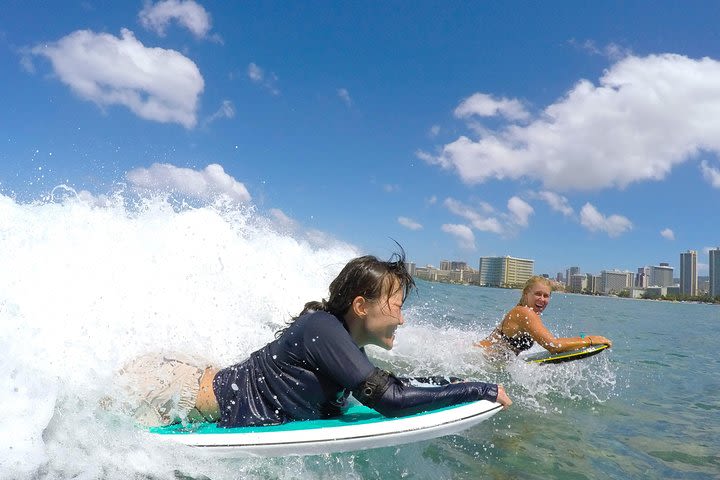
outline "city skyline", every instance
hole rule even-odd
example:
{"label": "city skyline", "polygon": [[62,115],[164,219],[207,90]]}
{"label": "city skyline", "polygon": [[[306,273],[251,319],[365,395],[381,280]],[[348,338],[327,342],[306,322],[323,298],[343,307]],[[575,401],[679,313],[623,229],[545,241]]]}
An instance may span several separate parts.
{"label": "city skyline", "polygon": [[714,302],[720,300],[720,247],[709,250],[710,275],[706,276],[698,275],[696,266],[697,260],[697,251],[691,250],[680,253],[680,270],[678,278],[674,276],[674,268],[666,262],[662,262],[658,265],[639,267],[636,274],[629,270],[603,269],[598,274],[581,272],[578,266],[568,267],[565,273],[559,272],[554,277],[546,272],[534,272],[534,260],[509,256],[487,257],[480,257],[477,270],[468,266],[466,261],[453,260],[441,260],[439,268],[429,265],[418,268],[414,262],[407,262],[406,266],[411,275],[426,280],[451,283],[469,284],[489,287],[512,288],[522,288],[533,275],[541,275],[561,285],[564,292],[609,295],[646,299],[693,300],[708,300]]}
{"label": "city skyline", "polygon": [[[673,272],[679,272],[680,266],[680,259],[675,266],[669,261],[662,260],[653,264],[639,265],[633,268],[604,267],[593,271],[587,271],[577,264],[569,265],[561,271],[554,272],[537,270],[535,274],[547,274],[550,278],[554,278],[558,273],[562,273],[564,277],[570,268],[576,267],[580,269],[575,273],[599,273],[602,271],[610,271],[629,272],[635,274],[639,268],[656,266],[660,266],[666,264],[673,268]],[[709,277],[710,253],[713,250],[720,249],[720,247],[708,247],[702,252],[696,252],[696,267],[697,277]],[[473,263],[461,258],[442,257],[436,264],[430,263],[422,265],[424,267],[431,267],[439,269],[443,262],[451,263],[455,262],[464,263],[471,267]],[[421,264],[408,257],[408,261],[420,266]],[[704,254],[704,258],[708,259],[708,263],[702,263],[700,260]],[[498,257],[515,257],[517,256],[508,254],[506,255],[498,255]],[[685,252],[677,252],[678,260],[682,254],[692,250],[688,250]],[[479,265],[480,259],[484,256],[479,256],[474,265]],[[536,261],[533,257],[527,257],[532,260]],[[471,268],[477,270],[476,266]]]}
{"label": "city skyline", "polygon": [[720,45],[717,41],[716,2],[705,0],[681,8],[674,2],[619,1],[572,3],[558,9],[527,2],[228,2],[187,0],[101,3],[87,2],[10,2],[0,20],[0,65],[4,90],[0,158],[0,200],[26,203],[75,197],[100,209],[118,199],[170,195],[172,205],[213,205],[219,195],[297,241],[319,248],[350,245],[356,253],[390,257],[397,240],[418,263],[433,263],[438,251],[455,258],[511,255],[535,260],[536,270],[554,275],[573,264],[593,273],[607,267],[633,271],[640,266],[666,261],[678,267],[677,252],[692,248],[702,257],[697,270],[708,272],[706,250],[720,242],[720,225],[711,220],[720,201],[720,97]]}

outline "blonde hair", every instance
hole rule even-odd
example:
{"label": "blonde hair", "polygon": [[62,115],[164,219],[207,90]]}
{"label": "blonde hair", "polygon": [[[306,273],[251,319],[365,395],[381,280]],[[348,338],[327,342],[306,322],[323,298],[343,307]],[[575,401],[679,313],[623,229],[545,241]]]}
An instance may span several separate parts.
{"label": "blonde hair", "polygon": [[531,291],[532,287],[536,284],[541,284],[551,289],[552,285],[549,279],[545,277],[536,275],[529,278],[526,282],[522,291],[522,293],[517,305],[520,306],[528,306],[524,304],[524,300],[527,294]]}

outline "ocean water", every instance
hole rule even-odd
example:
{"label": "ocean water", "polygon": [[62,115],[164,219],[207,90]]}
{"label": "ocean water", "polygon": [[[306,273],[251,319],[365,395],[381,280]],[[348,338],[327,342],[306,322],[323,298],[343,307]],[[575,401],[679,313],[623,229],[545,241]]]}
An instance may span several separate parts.
{"label": "ocean water", "polygon": [[120,413],[99,407],[101,398],[114,395],[112,373],[126,360],[142,352],[170,349],[207,357],[220,366],[238,361],[263,345],[308,300],[325,297],[328,284],[349,258],[366,253],[388,256],[390,252],[362,252],[355,247],[221,199],[205,204],[191,204],[167,195],[140,195],[118,192],[99,198],[64,187],[46,199],[22,203],[0,193],[0,405],[0,479],[165,479],[188,478],[236,479],[545,478],[591,479],[622,478],[720,479],[720,367],[714,339],[720,328],[719,306],[555,294],[543,318],[557,335],[602,334],[614,340],[613,349],[590,359],[559,365],[489,362],[471,343],[487,334],[518,298],[519,291],[419,282],[405,309],[406,323],[397,332],[396,346],[390,353],[370,346],[367,353],[379,365],[401,375],[447,374],[504,384],[515,405],[463,434],[397,447],[330,455],[268,459],[214,459],[201,452],[155,443]]}

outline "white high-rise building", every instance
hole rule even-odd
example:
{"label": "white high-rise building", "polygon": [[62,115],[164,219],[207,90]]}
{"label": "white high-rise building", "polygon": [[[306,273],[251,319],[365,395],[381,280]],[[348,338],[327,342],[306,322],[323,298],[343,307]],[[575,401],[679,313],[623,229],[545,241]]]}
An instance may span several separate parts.
{"label": "white high-rise building", "polygon": [[632,272],[624,271],[623,272],[615,270],[611,271],[606,271],[602,270],[600,276],[600,292],[606,294],[617,294],[628,288],[632,287],[634,275]]}
{"label": "white high-rise building", "polygon": [[720,296],[720,247],[709,250],[709,291],[711,298],[714,298]]}
{"label": "white high-rise building", "polygon": [[693,296],[697,296],[697,252],[694,250],[689,250],[686,252],[680,254],[680,291],[681,295]]}
{"label": "white high-rise building", "polygon": [[648,286],[652,286],[665,287],[673,285],[673,268],[666,263],[660,263],[660,266],[650,266],[650,277]]}

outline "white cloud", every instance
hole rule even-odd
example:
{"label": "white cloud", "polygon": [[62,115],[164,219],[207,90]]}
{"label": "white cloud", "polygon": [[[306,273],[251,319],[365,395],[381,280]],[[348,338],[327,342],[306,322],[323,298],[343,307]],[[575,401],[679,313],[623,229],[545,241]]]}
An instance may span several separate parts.
{"label": "white cloud", "polygon": [[632,223],[626,217],[618,215],[612,215],[608,217],[602,214],[590,203],[586,203],[582,208],[580,214],[580,223],[589,230],[594,232],[598,231],[607,233],[611,237],[616,237],[629,230],[632,229]]}
{"label": "white cloud", "polygon": [[233,103],[229,100],[224,100],[218,110],[206,120],[206,124],[212,123],[216,120],[225,118],[229,119],[235,117],[235,109]]}
{"label": "white cloud", "polygon": [[664,238],[669,240],[673,240],[675,239],[673,230],[669,228],[664,228],[660,233],[660,235]]}
{"label": "white cloud", "polygon": [[[581,80],[561,99],[545,108],[538,117],[527,124],[509,124],[498,130],[479,133],[476,140],[463,136],[444,146],[437,156],[418,151],[418,157],[432,164],[456,171],[462,180],[471,184],[493,179],[526,178],[538,181],[552,190],[587,190],[626,186],[635,182],[664,179],[675,166],[687,161],[702,150],[720,154],[720,62],[709,58],[693,59],[681,55],[663,54],[644,57],[628,56],[610,67],[596,85],[587,80]],[[500,110],[487,95],[480,94],[478,104],[464,100],[458,108],[460,115],[491,114]],[[714,183],[714,170],[706,164],[704,170],[710,181]]]}
{"label": "white cloud", "polygon": [[349,93],[347,89],[343,88],[341,88],[337,90],[338,97],[349,107],[352,106],[352,100]]}
{"label": "white cloud", "polygon": [[428,134],[430,138],[434,138],[438,136],[441,130],[441,127],[438,125],[433,125],[429,130]]}
{"label": "white cloud", "polygon": [[164,0],[155,4],[149,3],[143,8],[139,14],[140,23],[147,29],[151,30],[161,36],[165,36],[165,31],[170,22],[175,21],[179,24],[187,28],[196,38],[204,38],[211,28],[211,17],[204,8],[193,0]]}
{"label": "white cloud", "polygon": [[437,202],[437,197],[436,195],[432,195],[427,201],[428,204],[431,205],[435,205]]}
{"label": "white cloud", "polygon": [[397,220],[399,224],[411,230],[419,230],[423,228],[423,226],[415,221],[409,218],[401,216]]}
{"label": "white cloud", "polygon": [[273,72],[267,75],[261,67],[254,63],[250,63],[248,67],[248,76],[251,81],[266,88],[272,95],[279,95],[280,92],[276,85],[278,78]]}
{"label": "white cloud", "polygon": [[534,213],[533,207],[515,195],[508,200],[507,206],[513,223],[524,227],[528,225],[529,216]]}
{"label": "white cloud", "polygon": [[59,79],[83,99],[92,101],[100,106],[123,105],[142,118],[165,123],[178,123],[188,128],[195,127],[198,98],[204,88],[204,80],[194,62],[176,51],[159,48],[147,48],[135,38],[131,31],[123,28],[120,38],[104,33],[99,34],[86,30],[76,31],[53,43],[32,48],[31,53],[49,58]]}
{"label": "white cloud", "polygon": [[442,231],[456,237],[459,246],[464,249],[469,250],[475,250],[475,239],[472,231],[467,225],[453,224],[445,224],[441,226]]}
{"label": "white cloud", "polygon": [[384,184],[382,187],[385,192],[390,193],[400,191],[400,186],[396,184]]}
{"label": "white cloud", "polygon": [[563,196],[553,192],[547,191],[541,191],[536,194],[532,195],[541,199],[547,203],[552,209],[561,213],[565,216],[571,216],[574,212],[573,208],[570,206],[567,198]]}
{"label": "white cloud", "polygon": [[502,98],[498,100],[487,94],[481,93],[475,93],[461,102],[454,112],[455,116],[459,118],[466,118],[474,116],[489,117],[499,115],[511,120],[522,120],[526,119],[530,116],[519,100],[513,99]]}
{"label": "white cloud", "polygon": [[709,165],[707,161],[703,160],[701,163],[701,170],[705,179],[715,188],[720,188],[720,169],[715,168]]}
{"label": "white cloud", "polygon": [[264,77],[264,73],[263,69],[258,66],[254,63],[251,62],[248,67],[248,75],[250,79],[254,82],[258,83],[262,81]]}
{"label": "white cloud", "polygon": [[202,199],[208,199],[218,194],[224,194],[237,201],[244,202],[250,201],[251,197],[245,186],[226,173],[221,165],[211,164],[201,171],[164,164],[155,163],[148,168],[138,168],[127,172],[126,177],[131,184],[137,187],[151,189],[167,189]]}
{"label": "white cloud", "polygon": [[574,46],[591,54],[603,56],[613,61],[618,61],[632,54],[631,50],[614,43],[610,43],[603,47],[598,47],[595,42],[591,40],[587,40],[581,43],[573,39],[568,42]]}
{"label": "white cloud", "polygon": [[447,198],[444,203],[445,207],[451,212],[469,221],[470,221],[472,227],[477,230],[501,234],[504,230],[501,224],[496,218],[490,217],[486,217],[480,214],[472,208],[452,198]]}

